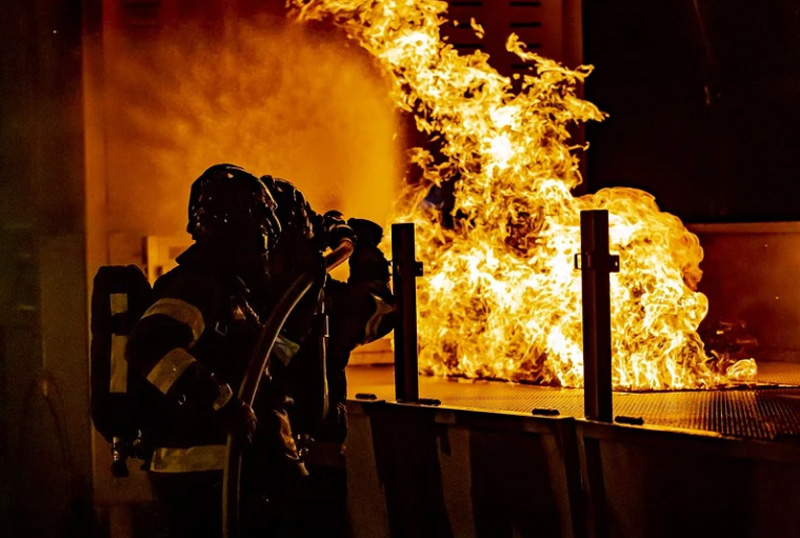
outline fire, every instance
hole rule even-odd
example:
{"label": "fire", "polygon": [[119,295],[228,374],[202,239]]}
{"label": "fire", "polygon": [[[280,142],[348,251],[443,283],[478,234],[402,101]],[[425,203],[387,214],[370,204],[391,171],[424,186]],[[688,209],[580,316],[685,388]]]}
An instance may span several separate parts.
{"label": "fire", "polygon": [[[512,80],[492,69],[484,52],[461,55],[439,37],[448,4],[433,0],[289,0],[300,20],[332,20],[376,58],[392,83],[392,98],[400,109],[413,113],[418,128],[440,144],[441,157],[416,147],[411,158],[423,171],[423,180],[405,193],[396,219],[416,222],[418,254],[425,265],[426,277],[419,282],[420,366],[428,373],[492,378],[576,387],[582,386],[582,335],[580,274],[573,268],[573,255],[579,251],[579,213],[585,209],[608,209],[610,216],[611,249],[620,256],[621,271],[611,277],[613,382],[617,389],[640,390],[707,388],[754,380],[756,365],[753,359],[735,362],[708,355],[696,330],[709,309],[706,296],[696,291],[703,252],[696,236],[688,231],[677,217],[660,212],[651,194],[628,188],[604,189],[592,195],[574,197],[570,191],[582,182],[568,129],[573,123],[604,119],[604,113],[576,95],[576,89],[593,70],[589,65],[571,69],[528,51],[512,33],[506,47],[532,66],[531,73]],[[455,206],[448,218],[428,194],[431,188],[454,180]],[[472,21],[478,36],[483,30]]]}

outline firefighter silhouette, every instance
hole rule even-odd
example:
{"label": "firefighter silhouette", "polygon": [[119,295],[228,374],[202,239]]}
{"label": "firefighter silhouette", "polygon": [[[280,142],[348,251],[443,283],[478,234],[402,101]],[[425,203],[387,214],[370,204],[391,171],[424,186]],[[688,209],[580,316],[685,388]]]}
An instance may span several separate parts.
{"label": "firefighter silhouette", "polygon": [[[152,485],[168,516],[171,536],[215,536],[221,533],[222,476],[227,435],[247,440],[247,472],[242,484],[242,523],[248,534],[268,531],[277,536],[303,536],[324,528],[329,536],[345,533],[344,441],[346,436],[344,367],[353,348],[389,333],[394,321],[393,299],[388,287],[388,264],[377,246],[383,233],[379,225],[356,218],[346,222],[338,211],[317,215],[290,182],[266,176],[259,178],[232,164],[219,164],[207,169],[191,186],[188,231],[196,242],[177,258],[178,266],[156,281],[143,314],[129,327],[124,355],[129,369],[128,397],[138,414],[138,423],[114,434],[108,426],[102,432],[138,446],[145,456]],[[322,264],[322,251],[345,238],[357,244],[350,260],[350,277],[346,283],[323,277],[292,312],[276,343],[253,408],[235,396],[264,321],[294,275],[303,268]],[[321,353],[327,358],[327,394],[316,393],[320,384],[311,382]],[[95,424],[116,424],[120,421],[101,420],[103,405],[93,405]],[[317,412],[322,397],[326,413]]]}

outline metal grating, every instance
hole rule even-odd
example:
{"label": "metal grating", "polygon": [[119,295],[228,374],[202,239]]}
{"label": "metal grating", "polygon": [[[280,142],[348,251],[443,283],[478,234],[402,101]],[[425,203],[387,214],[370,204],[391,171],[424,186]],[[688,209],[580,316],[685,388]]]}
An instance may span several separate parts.
{"label": "metal grating", "polygon": [[[764,363],[760,365],[759,382],[766,384],[758,388],[729,390],[637,393],[614,393],[614,415],[643,419],[646,425],[718,432],[726,436],[771,440],[778,438],[800,438],[800,387],[791,387],[800,381],[800,364],[776,364]],[[557,409],[562,416],[583,417],[583,390],[563,389],[487,381],[450,379],[422,376],[420,382],[420,397],[440,399],[445,406],[503,412],[529,413],[534,409]],[[392,367],[352,367],[348,369],[349,391],[351,396],[357,393],[371,393],[382,399],[394,400],[393,371]]]}

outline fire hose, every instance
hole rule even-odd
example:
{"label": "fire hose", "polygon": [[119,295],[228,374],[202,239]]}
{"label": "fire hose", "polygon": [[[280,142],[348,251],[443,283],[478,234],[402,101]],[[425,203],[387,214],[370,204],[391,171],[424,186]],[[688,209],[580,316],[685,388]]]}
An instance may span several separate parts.
{"label": "fire hose", "polygon": [[[259,385],[264,372],[267,367],[275,342],[288,318],[296,306],[319,278],[348,259],[353,252],[354,244],[348,239],[344,239],[329,253],[324,258],[324,267],[310,269],[299,274],[289,286],[274,308],[263,326],[238,392],[239,399],[252,407],[259,389]],[[244,445],[242,439],[229,435],[227,441],[223,479],[222,504],[222,528],[224,538],[238,538],[240,534],[240,519],[239,515],[242,460]],[[324,364],[321,375],[325,375]],[[327,381],[322,379],[323,384]]]}

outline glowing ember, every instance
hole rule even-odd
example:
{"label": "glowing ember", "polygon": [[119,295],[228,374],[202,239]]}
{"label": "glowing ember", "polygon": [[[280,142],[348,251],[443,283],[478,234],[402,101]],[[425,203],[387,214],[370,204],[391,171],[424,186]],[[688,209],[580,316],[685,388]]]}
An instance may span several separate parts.
{"label": "glowing ember", "polygon": [[[426,278],[420,280],[420,363],[427,373],[538,382],[571,387],[582,386],[582,335],[579,273],[572,266],[573,255],[579,251],[579,211],[602,207],[610,212],[611,249],[620,256],[621,272],[611,277],[614,387],[633,390],[703,388],[753,380],[757,369],[753,359],[734,363],[707,355],[696,331],[707,310],[707,298],[694,290],[701,276],[702,250],[697,239],[676,217],[659,211],[651,194],[628,188],[604,189],[595,194],[577,198],[570,193],[581,181],[577,157],[570,152],[568,124],[604,118],[594,105],[577,97],[575,89],[592,70],[586,65],[573,70],[526,51],[515,35],[509,36],[506,47],[535,68],[536,75],[526,75],[514,82],[490,67],[485,53],[462,56],[439,38],[447,3],[429,0],[289,0],[300,20],[331,19],[377,58],[393,82],[393,98],[399,108],[414,113],[418,128],[441,144],[439,161],[425,149],[415,149],[411,159],[423,169],[423,180],[407,192],[396,220],[416,222],[419,256],[426,266]],[[454,179],[455,205],[449,220],[426,196],[431,187]],[[483,30],[472,22],[479,37]]]}

